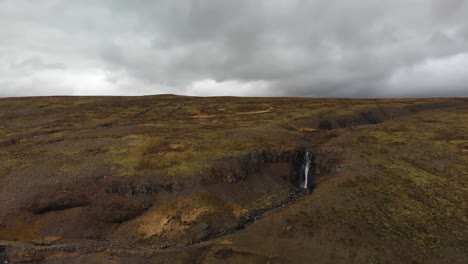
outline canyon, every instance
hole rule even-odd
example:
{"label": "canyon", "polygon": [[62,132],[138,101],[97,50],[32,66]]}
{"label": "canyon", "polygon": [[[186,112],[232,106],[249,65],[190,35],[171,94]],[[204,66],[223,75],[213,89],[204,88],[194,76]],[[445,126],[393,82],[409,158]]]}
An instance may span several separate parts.
{"label": "canyon", "polygon": [[0,262],[9,263],[304,263],[466,263],[468,259],[468,186],[468,98],[396,99],[354,99],[195,97],[159,95],[138,97],[54,97],[0,98]]}

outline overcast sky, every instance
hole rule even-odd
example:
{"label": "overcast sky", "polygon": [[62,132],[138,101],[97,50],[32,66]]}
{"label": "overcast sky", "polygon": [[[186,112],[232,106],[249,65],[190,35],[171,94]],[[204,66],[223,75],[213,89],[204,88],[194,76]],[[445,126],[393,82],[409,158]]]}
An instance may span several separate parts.
{"label": "overcast sky", "polygon": [[356,97],[407,97],[468,96],[468,0],[400,0],[386,1],[364,0],[150,0],[131,1],[125,0],[0,0],[0,96],[71,95],[138,95],[167,93],[204,96],[221,95],[263,96]]}

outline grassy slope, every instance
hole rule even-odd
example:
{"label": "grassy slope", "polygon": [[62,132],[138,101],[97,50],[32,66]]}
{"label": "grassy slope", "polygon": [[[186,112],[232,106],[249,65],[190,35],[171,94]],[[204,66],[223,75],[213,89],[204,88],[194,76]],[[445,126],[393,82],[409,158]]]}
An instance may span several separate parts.
{"label": "grassy slope", "polygon": [[251,252],[274,260],[299,263],[313,259],[320,263],[466,263],[468,256],[468,139],[468,116],[465,109],[458,110],[431,111],[379,125],[359,128],[349,128],[327,145],[339,146],[346,151],[346,158],[339,171],[332,177],[321,183],[311,196],[281,212],[266,218],[242,231],[214,242],[207,259],[217,259],[213,252],[221,252],[227,248],[236,249],[233,258],[244,252]]}
{"label": "grassy slope", "polygon": [[[373,108],[383,107],[408,108],[415,104],[440,102],[449,104],[462,103],[464,99],[402,100],[353,100],[278,98],[200,98],[165,96],[134,98],[29,98],[0,100],[0,181],[4,182],[0,200],[4,209],[16,209],[50,186],[61,186],[104,175],[160,178],[184,181],[203,176],[200,172],[208,168],[213,160],[272,146],[289,147],[311,146],[324,143],[344,150],[347,158],[335,177],[324,180],[313,194],[299,203],[240,232],[229,237],[236,246],[248,252],[255,251],[261,256],[276,257],[298,261],[312,258],[332,263],[336,260],[378,262],[388,259],[427,261],[431,259],[446,259],[451,257],[455,263],[467,255],[467,163],[467,143],[468,125],[466,105],[458,110],[437,110],[419,113],[380,125],[339,130],[332,137],[339,136],[326,143],[330,137],[298,131],[290,127],[316,128],[320,120],[332,116],[346,116]],[[35,225],[29,226],[19,221],[16,230],[0,230],[0,239],[35,240]],[[201,204],[215,204],[214,208],[223,207],[201,198]],[[16,192],[14,186],[23,188],[23,192]],[[213,241],[214,245],[222,247],[221,241]],[[264,236],[272,238],[267,243],[263,240]]]}
{"label": "grassy slope", "polygon": [[[4,99],[0,100],[1,126],[0,142],[14,139],[23,143],[1,149],[3,160],[0,170],[3,174],[27,160],[32,162],[39,158],[57,160],[62,171],[72,175],[81,173],[82,164],[75,165],[62,161],[94,154],[104,159],[100,163],[120,165],[117,173],[121,175],[131,175],[158,174],[165,177],[194,175],[202,169],[207,160],[228,155],[234,155],[267,146],[294,146],[307,144],[299,131],[290,131],[287,124],[311,126],[310,120],[317,120],[324,116],[348,115],[370,107],[397,106],[408,106],[418,100],[357,100],[317,99],[279,98],[275,99],[263,98],[200,98],[165,96],[157,97],[127,98],[44,98]],[[266,113],[248,114],[268,109]]]}

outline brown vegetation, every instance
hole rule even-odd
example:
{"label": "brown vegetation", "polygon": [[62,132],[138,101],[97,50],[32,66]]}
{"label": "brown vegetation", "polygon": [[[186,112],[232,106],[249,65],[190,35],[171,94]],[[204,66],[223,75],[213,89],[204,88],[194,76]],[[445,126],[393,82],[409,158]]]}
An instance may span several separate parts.
{"label": "brown vegetation", "polygon": [[[53,263],[109,262],[266,263],[301,263],[308,261],[325,263],[466,263],[468,256],[468,205],[468,155],[468,99],[403,99],[369,100],[288,98],[200,98],[165,95],[144,97],[64,97],[0,99],[0,250],[0,257],[16,261],[41,261]],[[310,193],[299,188],[298,172],[306,150],[313,153],[314,190]]]}

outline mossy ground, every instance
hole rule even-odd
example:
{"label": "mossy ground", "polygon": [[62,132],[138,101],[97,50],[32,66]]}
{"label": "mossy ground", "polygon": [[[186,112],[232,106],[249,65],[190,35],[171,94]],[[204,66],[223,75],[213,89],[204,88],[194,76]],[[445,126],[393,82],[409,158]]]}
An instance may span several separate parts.
{"label": "mossy ground", "polygon": [[[300,263],[313,258],[318,263],[466,263],[468,256],[468,156],[464,147],[468,142],[468,115],[465,108],[428,111],[377,125],[349,128],[339,131],[339,135],[323,146],[338,146],[345,152],[345,159],[335,174],[321,182],[312,195],[274,216],[263,221],[261,225],[255,225],[224,239],[233,240],[235,245],[249,247],[260,243],[262,235],[269,237],[264,240],[266,244],[258,247],[256,252],[275,255],[273,248],[282,247],[286,253],[281,253],[288,261]],[[267,242],[274,238],[275,242]]]}
{"label": "mossy ground", "polygon": [[[313,124],[322,118],[355,114],[370,108],[395,107],[409,107],[418,100],[358,100],[282,98],[202,98],[167,96],[153,97],[88,97],[66,98],[61,97],[6,99],[0,100],[1,126],[0,142],[8,142],[12,140],[22,143],[3,147],[0,151],[3,160],[0,170],[5,174],[8,169],[16,165],[15,160],[25,163],[48,157],[70,159],[93,155],[99,156],[104,163],[121,165],[117,173],[123,175],[142,175],[150,173],[170,177],[182,177],[195,175],[204,168],[210,159],[243,153],[270,145],[281,146],[289,145],[294,146],[312,144],[316,142],[308,142],[301,131],[288,128],[288,123],[302,128],[304,122]],[[432,99],[425,103],[444,102],[444,99]],[[451,103],[460,103],[463,101],[454,99]]]}
{"label": "mossy ground", "polygon": [[[314,193],[298,203],[235,234],[212,242],[214,248],[227,238],[232,248],[257,256],[278,257],[298,262],[315,257],[319,263],[445,262],[462,263],[468,254],[468,207],[468,167],[468,112],[466,99],[403,99],[369,100],[284,98],[196,98],[165,95],[146,97],[69,97],[0,99],[0,178],[1,186],[0,239],[32,241],[43,235],[35,223],[28,225],[27,213],[11,228],[4,220],[12,213],[21,215],[31,201],[52,190],[68,190],[69,186],[85,184],[102,179],[153,179],[159,183],[170,182],[185,183],[187,189],[204,178],[214,161],[238,156],[261,149],[275,148],[333,147],[343,149],[345,158],[335,174],[323,178]],[[195,192],[172,198],[144,214],[128,232],[140,239],[157,240],[159,236],[150,236],[153,220],[172,215],[184,234],[174,236],[174,242],[200,239],[206,225],[225,227],[234,225],[245,210],[210,193]],[[363,122],[362,113],[373,112],[386,115],[385,123],[356,127]],[[271,205],[277,198],[273,193],[250,205],[256,209]],[[331,131],[320,131],[320,123],[330,125]],[[181,217],[192,213],[195,218],[185,221]],[[169,244],[171,236],[160,238]]]}
{"label": "mossy ground", "polygon": [[439,255],[446,252],[440,252],[441,248],[465,251],[468,247],[468,206],[466,202],[468,197],[468,156],[464,153],[461,145],[468,140],[468,117],[466,112],[460,110],[427,112],[423,115],[411,116],[397,122],[388,123],[376,129],[357,129],[359,136],[350,142],[352,148],[361,152],[362,158],[368,160],[371,170],[358,176],[355,180],[343,183],[343,187],[352,193],[361,200],[367,200],[374,205],[370,211],[360,206],[353,206],[349,216],[365,220],[378,236],[387,241],[411,248],[422,256]]}

